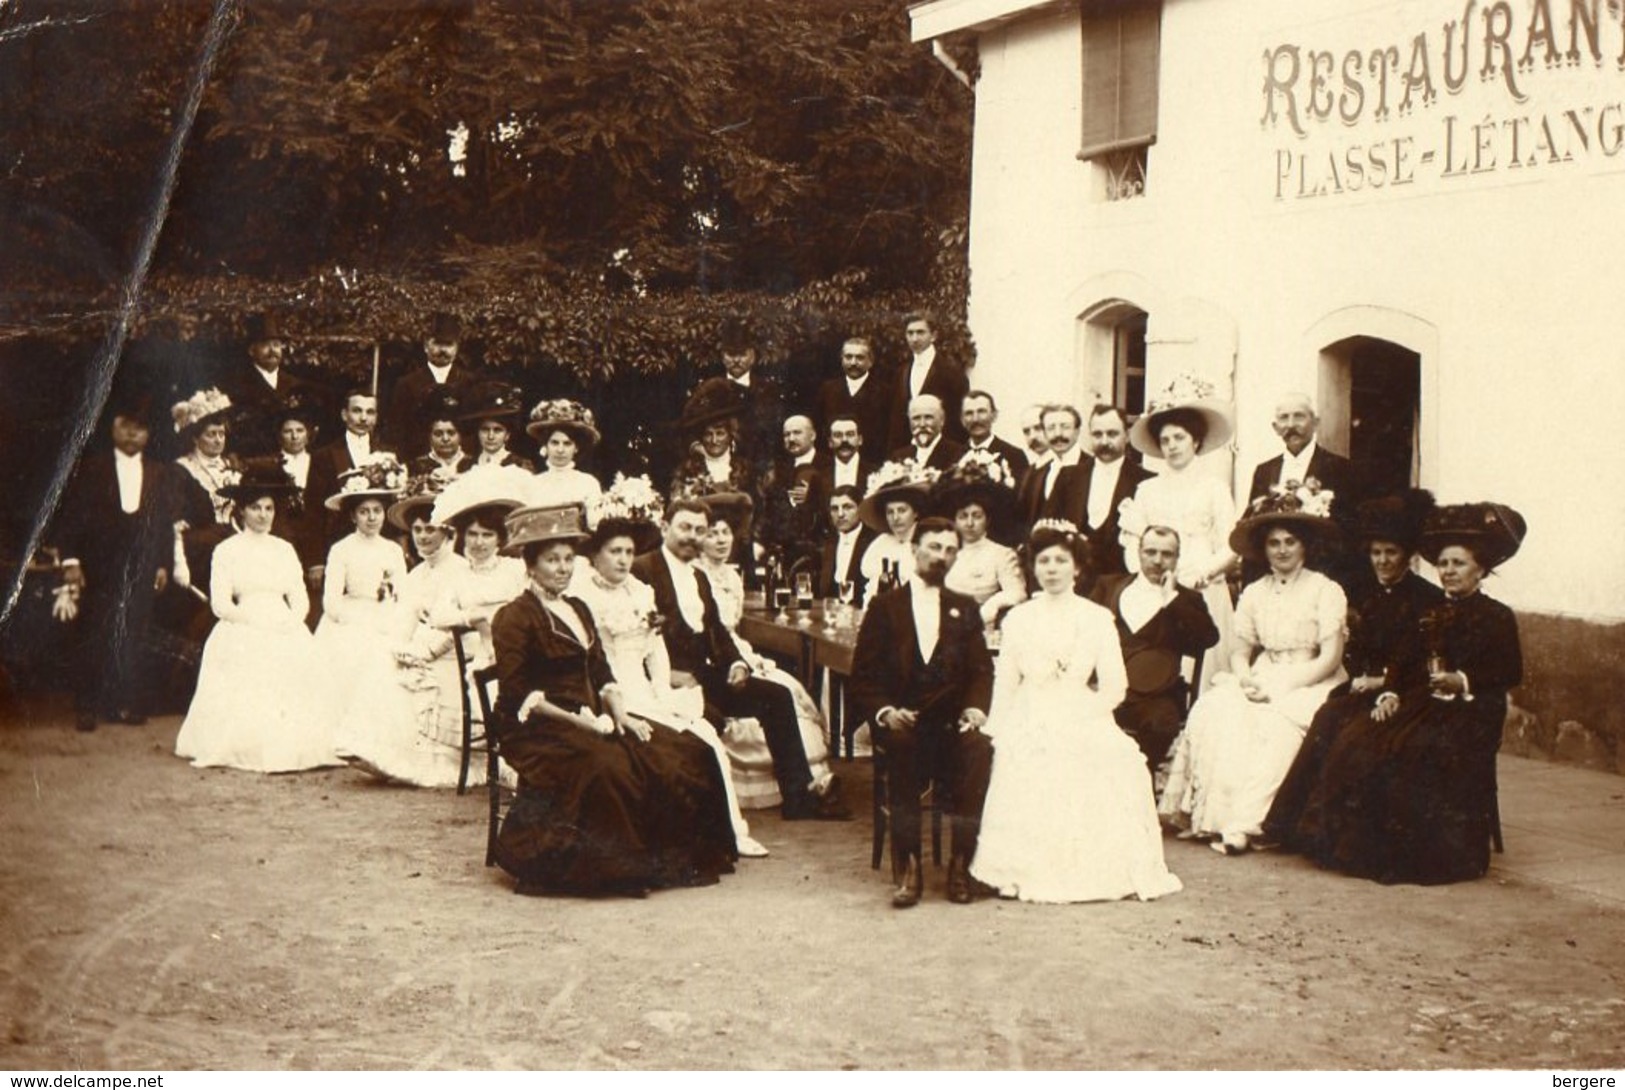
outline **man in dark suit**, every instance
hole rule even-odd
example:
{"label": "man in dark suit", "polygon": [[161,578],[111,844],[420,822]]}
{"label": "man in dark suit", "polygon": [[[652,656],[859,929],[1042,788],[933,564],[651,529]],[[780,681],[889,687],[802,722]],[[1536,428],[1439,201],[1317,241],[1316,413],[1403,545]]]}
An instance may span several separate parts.
{"label": "man in dark suit", "polygon": [[[1319,446],[1317,436],[1319,419],[1313,400],[1305,393],[1293,392],[1282,395],[1275,408],[1271,426],[1286,447],[1283,453],[1256,465],[1249,490],[1248,505],[1269,494],[1272,488],[1292,482],[1305,483],[1312,477],[1323,489],[1333,491],[1332,518],[1345,532],[1345,538],[1351,538],[1355,514],[1361,501],[1360,484],[1351,461]],[[1340,551],[1335,556],[1323,558],[1326,572],[1347,590],[1364,575],[1365,567],[1357,556]],[[1268,567],[1249,560],[1244,566],[1243,581],[1250,583],[1265,574]]]}
{"label": "man in dark suit", "polygon": [[781,425],[787,413],[787,398],[780,383],[759,369],[758,340],[752,327],[742,319],[734,318],[724,322],[719,340],[723,375],[739,403],[739,430],[736,453],[748,462],[756,476],[765,473],[779,446]]}
{"label": "man in dark suit", "polygon": [[728,718],[754,718],[762,725],[783,799],[781,813],[786,820],[846,820],[851,817],[841,801],[835,776],[815,785],[800,733],[793,701],[788,690],[751,674],[727,628],[723,625],[706,577],[690,564],[698,556],[700,540],[710,525],[710,512],[702,501],[677,499],[667,504],[661,548],[637,557],[632,572],[652,587],[670,662],[673,687],[701,687],[706,703],[706,718],[719,723]]}
{"label": "man in dark suit", "polygon": [[862,523],[858,510],[864,494],[851,485],[839,485],[831,491],[827,506],[828,515],[833,531],[821,546],[817,593],[820,598],[839,597],[841,584],[851,581],[854,591],[852,603],[861,608],[866,597],[867,583],[861,573],[861,561],[865,551],[879,534]]}
{"label": "man in dark suit", "polygon": [[944,436],[945,412],[942,401],[934,395],[926,394],[914,399],[909,406],[909,418],[911,426],[911,443],[891,450],[889,460],[898,462],[907,461],[944,471],[956,464],[965,452],[963,445]]}
{"label": "man in dark suit", "polygon": [[909,443],[912,435],[911,404],[915,398],[925,395],[935,396],[944,408],[948,437],[962,443],[965,437],[961,420],[962,401],[970,385],[962,363],[948,358],[937,350],[935,328],[931,318],[924,314],[910,314],[905,321],[905,337],[911,353],[911,362],[896,376],[889,427],[888,448],[898,448]]}
{"label": "man in dark suit", "polygon": [[821,452],[815,462],[822,478],[830,490],[846,484],[856,488],[861,496],[866,488],[869,476],[878,468],[879,463],[863,455],[862,450],[864,439],[859,420],[849,415],[837,415],[829,421],[827,450]]}
{"label": "man in dark suit", "polygon": [[794,414],[783,422],[783,450],[760,481],[756,509],[759,513],[754,526],[758,543],[766,550],[777,551],[787,570],[817,555],[819,546],[826,534],[825,508],[828,490],[816,465],[816,431],[811,418]]}
{"label": "man in dark suit", "polygon": [[288,346],[280,318],[272,313],[251,316],[247,349],[250,365],[238,367],[234,375],[223,384],[233,407],[232,446],[237,454],[247,457],[270,456],[278,451],[275,433],[279,425],[278,415],[291,403],[308,401],[318,392],[312,384],[292,374],[284,367]]}
{"label": "man in dark suit", "polygon": [[967,437],[966,451],[985,450],[1002,460],[1009,469],[1012,488],[1023,478],[1029,466],[1029,458],[1021,448],[993,434],[993,427],[998,417],[998,410],[993,396],[985,391],[975,390],[967,392],[962,403],[961,418]]}
{"label": "man in dark suit", "polygon": [[915,535],[915,572],[906,585],[876,597],[866,611],[855,648],[849,696],[855,716],[872,724],[878,745],[886,751],[890,806],[895,908],[917,905],[922,893],[920,792],[923,784],[934,782],[947,791],[938,801],[950,817],[952,852],[948,875],[948,898],[955,903],[969,903],[974,892],[968,868],[975,852],[991,768],[992,742],[982,733],[992,688],[992,667],[976,602],[941,586],[958,550],[958,534],[946,518],[921,519]]}
{"label": "man in dark suit", "polygon": [[77,729],[94,731],[98,713],[113,721],[134,724],[144,723],[154,599],[167,588],[175,550],[175,524],[184,517],[183,472],[171,464],[147,458],[144,453],[150,434],[144,403],[128,398],[114,412],[111,432],[114,449],[89,455],[80,464],[64,498],[53,536],[63,559],[63,584],[79,597],[79,646],[74,680]]}
{"label": "man in dark suit", "polygon": [[1119,726],[1139,745],[1153,774],[1166,758],[1183,725],[1188,705],[1188,688],[1181,671],[1181,658],[1196,656],[1215,646],[1220,636],[1200,594],[1177,584],[1174,575],[1179,560],[1180,538],[1176,531],[1166,527],[1150,527],[1142,534],[1139,547],[1140,574],[1112,574],[1096,582],[1091,598],[1111,612],[1116,623],[1128,674],[1129,690],[1124,702],[1113,712]]}
{"label": "man in dark suit", "polygon": [[1068,519],[1082,531],[1089,542],[1091,568],[1095,576],[1127,572],[1118,538],[1119,524],[1118,508],[1122,501],[1133,496],[1139,484],[1154,475],[1127,457],[1127,421],[1122,410],[1101,404],[1092,411],[1089,420],[1089,440],[1093,456],[1080,459],[1076,465],[1061,470],[1053,492],[1043,508],[1043,516]]}
{"label": "man in dark suit", "polygon": [[815,402],[815,421],[824,434],[829,435],[835,419],[848,417],[855,421],[859,432],[877,451],[885,448],[892,402],[892,389],[882,376],[875,374],[873,346],[867,337],[851,337],[843,344],[841,358],[842,376],[827,380],[819,386]]}
{"label": "man in dark suit", "polygon": [[431,393],[444,387],[463,397],[476,377],[470,364],[459,356],[462,337],[460,321],[454,314],[442,312],[433,316],[428,334],[423,342],[424,361],[397,379],[391,392],[381,431],[381,441],[397,449],[410,450],[422,441],[422,437],[413,435]]}
{"label": "man in dark suit", "polygon": [[1072,405],[1056,404],[1043,407],[1041,420],[1049,453],[1049,458],[1034,461],[1018,486],[1016,505],[1016,519],[1023,536],[1038,518],[1044,517],[1046,505],[1053,495],[1063,470],[1077,465],[1083,453],[1078,441],[1082,428],[1082,414]]}
{"label": "man in dark suit", "polygon": [[[338,491],[340,478],[358,465],[360,461],[381,448],[374,445],[373,438],[378,416],[376,398],[365,388],[357,388],[348,393],[340,414],[345,430],[336,440],[312,452],[305,494],[319,506]],[[349,532],[350,526],[336,512],[327,512],[327,536],[329,545]]]}

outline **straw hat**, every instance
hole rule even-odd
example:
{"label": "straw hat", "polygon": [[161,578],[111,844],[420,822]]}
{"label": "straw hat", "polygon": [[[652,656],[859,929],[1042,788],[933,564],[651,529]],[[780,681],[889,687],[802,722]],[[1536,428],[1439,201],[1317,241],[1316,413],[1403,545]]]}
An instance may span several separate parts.
{"label": "straw hat", "polygon": [[392,452],[374,452],[354,469],[347,471],[339,477],[339,491],[325,499],[324,505],[327,509],[338,511],[348,502],[370,497],[388,500],[397,499],[406,486],[408,473]]}
{"label": "straw hat", "polygon": [[519,556],[527,545],[551,543],[561,541],[577,542],[588,536],[585,526],[585,510],[581,504],[567,504],[547,507],[522,508],[511,512],[506,521],[508,540],[501,550],[504,555]]}
{"label": "straw hat", "polygon": [[1176,411],[1192,412],[1202,419],[1206,433],[1202,439],[1200,453],[1207,453],[1227,443],[1234,432],[1231,406],[1216,397],[1216,386],[1186,371],[1176,376],[1150,400],[1146,412],[1135,421],[1129,430],[1129,439],[1134,448],[1150,457],[1161,459],[1162,455],[1157,436],[1158,427]]}
{"label": "straw hat", "polygon": [[938,475],[935,469],[919,466],[912,462],[886,462],[870,476],[866,484],[866,494],[859,506],[859,517],[864,524],[879,533],[886,534],[889,530],[885,515],[886,506],[893,501],[908,502],[920,516],[926,514]]}
{"label": "straw hat", "polygon": [[1322,545],[1334,545],[1341,540],[1341,531],[1331,517],[1333,492],[1321,490],[1317,485],[1305,485],[1289,492],[1278,487],[1253,502],[1246,516],[1239,520],[1229,537],[1229,548],[1239,555],[1258,562],[1267,562],[1263,541],[1270,527],[1285,526],[1294,534]]}
{"label": "straw hat", "polygon": [[586,453],[600,440],[600,432],[596,429],[594,414],[579,402],[567,399],[551,399],[539,402],[531,411],[526,430],[528,435],[539,443],[544,443],[552,431],[563,431],[575,441],[581,453]]}

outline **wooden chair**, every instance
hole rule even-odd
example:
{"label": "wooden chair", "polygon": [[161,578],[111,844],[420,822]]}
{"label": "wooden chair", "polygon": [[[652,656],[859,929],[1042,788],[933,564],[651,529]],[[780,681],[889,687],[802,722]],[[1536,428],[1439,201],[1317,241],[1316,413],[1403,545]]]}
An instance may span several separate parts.
{"label": "wooden chair", "polygon": [[474,729],[474,710],[477,700],[470,695],[470,663],[465,638],[476,634],[476,629],[460,625],[451,630],[457,671],[460,682],[462,736],[457,795],[467,794],[467,782],[473,753],[482,750],[489,751],[489,711],[485,709],[483,698],[477,701],[482,713],[480,732]]}
{"label": "wooden chair", "polygon": [[[877,737],[873,741],[872,842],[871,869],[879,870],[889,823],[890,812],[888,788],[889,757]],[[940,866],[942,859],[942,811],[937,804],[938,786],[933,782],[921,791],[922,816],[928,810],[930,815],[932,859],[933,863]]]}
{"label": "wooden chair", "polygon": [[[488,809],[487,847],[485,861],[487,867],[494,866],[497,839],[505,796],[510,803],[513,792],[503,786],[500,773],[500,726],[492,695],[497,685],[497,668],[492,664],[474,671],[472,677],[473,687],[485,727],[482,739],[486,758]],[[464,770],[466,774],[469,750],[464,750]]]}

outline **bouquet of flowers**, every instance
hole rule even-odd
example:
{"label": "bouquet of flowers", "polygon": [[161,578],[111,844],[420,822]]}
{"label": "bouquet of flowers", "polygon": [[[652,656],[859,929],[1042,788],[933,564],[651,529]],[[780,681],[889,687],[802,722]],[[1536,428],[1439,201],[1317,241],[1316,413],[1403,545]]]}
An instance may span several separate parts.
{"label": "bouquet of flowers", "polygon": [[973,449],[966,452],[944,478],[945,482],[950,481],[955,484],[969,484],[984,481],[1014,489],[1017,483],[1015,476],[1005,459],[989,450]]}
{"label": "bouquet of flowers", "polygon": [[1330,518],[1335,492],[1324,489],[1318,479],[1309,476],[1302,482],[1294,480],[1271,486],[1270,493],[1255,500],[1249,510],[1249,516],[1286,513],[1301,513],[1312,517]]}

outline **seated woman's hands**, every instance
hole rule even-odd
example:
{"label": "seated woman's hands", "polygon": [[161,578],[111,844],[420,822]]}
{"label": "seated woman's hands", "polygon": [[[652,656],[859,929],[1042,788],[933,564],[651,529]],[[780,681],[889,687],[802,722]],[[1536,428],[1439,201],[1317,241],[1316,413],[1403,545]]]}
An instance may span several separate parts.
{"label": "seated woman's hands", "polygon": [[1385,678],[1381,675],[1363,675],[1352,679],[1350,683],[1350,691],[1356,693],[1375,692],[1381,690],[1385,682]]}
{"label": "seated woman's hands", "polygon": [[1390,692],[1384,692],[1378,698],[1371,713],[1371,719],[1376,722],[1383,722],[1389,719],[1399,710],[1401,702],[1397,694]]}

